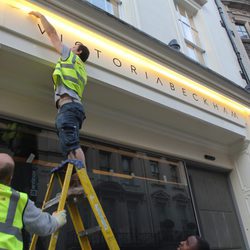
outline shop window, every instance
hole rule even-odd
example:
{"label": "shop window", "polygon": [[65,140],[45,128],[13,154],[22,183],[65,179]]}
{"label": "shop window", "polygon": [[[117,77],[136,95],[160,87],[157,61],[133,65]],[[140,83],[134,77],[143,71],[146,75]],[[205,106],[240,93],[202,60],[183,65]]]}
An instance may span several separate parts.
{"label": "shop window", "polygon": [[132,159],[130,157],[122,156],[121,159],[121,161],[123,173],[127,174],[131,174],[132,172],[132,165],[131,167]]}
{"label": "shop window", "polygon": [[87,1],[96,6],[117,17],[119,17],[119,6],[121,3],[121,1],[117,0],[87,0]]}
{"label": "shop window", "polygon": [[110,164],[110,152],[103,151],[99,151],[99,164],[100,170],[109,171],[111,169]]}
{"label": "shop window", "polygon": [[240,23],[236,24],[238,23],[235,24],[237,28],[237,31],[240,37],[243,38],[247,38],[249,39],[250,37],[248,33],[244,24],[238,24]]}
{"label": "shop window", "polygon": [[202,49],[199,37],[199,35],[198,31],[195,27],[194,19],[192,15],[181,5],[176,4],[176,8],[178,16],[178,21],[181,28],[183,34],[184,40],[186,46],[185,51],[188,56],[194,60],[196,60],[202,64],[206,63],[204,61],[203,54],[205,53],[204,49]]}
{"label": "shop window", "polygon": [[[175,249],[181,240],[191,234],[197,234],[192,202],[186,180],[183,163],[178,160],[172,160],[165,156],[152,156],[140,151],[133,153],[131,149],[123,148],[110,145],[105,147],[97,141],[81,139],[81,145],[87,157],[91,182],[97,194],[106,216],[118,241],[121,248],[125,250],[138,249]],[[63,159],[56,134],[53,130],[49,130],[29,124],[23,124],[0,118],[0,143],[1,151],[11,154],[14,158],[16,165],[12,186],[20,191],[25,192],[35,201],[37,206],[42,206],[45,193],[50,177],[50,172],[53,167],[58,166]],[[62,250],[73,249],[79,249],[79,244],[71,222],[62,228],[62,235],[69,235],[58,242],[58,249]],[[78,205],[81,217],[85,218],[84,223],[88,229],[96,226],[96,221],[88,202],[84,199]],[[108,171],[114,166],[115,160],[121,157],[121,171],[132,171],[136,173],[131,182],[127,182],[128,178],[122,175],[113,177]],[[89,236],[93,249],[106,249],[106,243],[99,233]],[[160,175],[166,175],[169,181],[173,177],[179,184],[159,180]],[[37,249],[48,249],[46,241],[41,241]],[[24,238],[28,245],[30,235]],[[60,189],[57,184],[55,191]],[[181,186],[182,190],[175,188]],[[93,170],[102,170],[108,172],[97,171]]]}

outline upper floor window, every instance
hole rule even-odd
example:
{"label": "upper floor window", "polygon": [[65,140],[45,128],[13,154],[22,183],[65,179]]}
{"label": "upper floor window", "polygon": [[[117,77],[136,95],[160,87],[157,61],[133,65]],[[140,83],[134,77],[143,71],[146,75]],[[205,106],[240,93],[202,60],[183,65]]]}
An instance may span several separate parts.
{"label": "upper floor window", "polygon": [[169,164],[170,168],[170,181],[178,183],[180,183],[179,169],[178,169],[177,165],[171,164]]}
{"label": "upper floor window", "polygon": [[184,39],[186,46],[185,50],[188,56],[197,61],[203,64],[204,64],[203,52],[204,53],[205,52],[201,47],[200,39],[199,38],[199,34],[196,28],[195,27],[193,16],[188,13],[183,6],[179,5],[176,4],[176,8],[178,15],[178,20],[181,27],[184,38]]}
{"label": "upper floor window", "polygon": [[100,149],[99,154],[99,164],[100,170],[109,171],[111,169],[110,164],[110,158],[111,154],[110,152],[102,151]]}
{"label": "upper floor window", "polygon": [[119,17],[119,6],[121,2],[118,0],[87,0],[87,1],[96,6],[117,17]]}
{"label": "upper floor window", "polygon": [[155,161],[151,161],[151,159],[149,162],[152,176],[158,178],[156,179],[160,179],[160,172],[158,164],[159,163]]}
{"label": "upper floor window", "polygon": [[124,173],[129,174],[133,173],[132,172],[132,165],[131,167],[132,163],[131,165],[132,161],[132,158],[124,156],[122,156],[121,159],[122,168]]}
{"label": "upper floor window", "polygon": [[239,34],[241,38],[250,38],[249,34],[248,33],[244,24],[237,24],[236,22],[235,26],[236,24],[238,34]]}

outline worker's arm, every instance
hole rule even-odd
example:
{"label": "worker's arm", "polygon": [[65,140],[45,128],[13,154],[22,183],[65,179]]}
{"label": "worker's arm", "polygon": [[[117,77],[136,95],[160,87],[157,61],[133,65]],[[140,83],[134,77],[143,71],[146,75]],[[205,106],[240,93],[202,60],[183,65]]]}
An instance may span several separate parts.
{"label": "worker's arm", "polygon": [[44,29],[52,43],[57,52],[61,54],[62,46],[61,40],[60,39],[55,28],[52,26],[46,18],[46,17],[41,14],[41,13],[35,11],[31,11],[30,14],[40,19],[41,21],[41,23]]}
{"label": "worker's arm", "polygon": [[28,200],[28,202],[23,215],[23,221],[25,229],[32,234],[36,234],[40,236],[46,236],[51,234],[58,230],[61,227],[66,223],[66,215],[65,211],[62,211],[52,215],[48,214],[50,213],[42,212],[41,209],[37,208],[32,201]]}

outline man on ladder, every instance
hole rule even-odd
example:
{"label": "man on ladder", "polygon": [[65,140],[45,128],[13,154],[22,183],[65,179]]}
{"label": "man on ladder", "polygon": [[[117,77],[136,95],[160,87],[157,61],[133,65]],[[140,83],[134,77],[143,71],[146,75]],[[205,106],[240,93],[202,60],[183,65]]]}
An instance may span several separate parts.
{"label": "man on ladder", "polygon": [[[85,62],[88,58],[90,50],[81,43],[77,41],[71,49],[62,44],[55,29],[41,13],[32,11],[30,14],[40,19],[43,27],[45,31],[48,35],[56,51],[61,55],[53,73],[56,107],[59,109],[56,121],[56,126],[59,139],[63,153],[69,159],[53,170],[44,201],[43,209],[48,208],[56,199],[49,200],[51,195],[55,177],[58,178],[62,190],[58,200],[58,211],[63,210],[65,206],[71,179],[73,172],[76,172],[75,176],[79,178],[80,185],[82,186],[99,226],[94,228],[85,229],[75,202],[68,202],[67,204],[69,211],[81,248],[87,250],[92,250],[89,242],[88,235],[97,231],[101,231],[106,242],[110,250],[118,250],[120,249],[115,238],[96,194],[87,173],[86,169],[85,156],[80,146],[79,137],[79,131],[85,118],[84,110],[81,102],[84,89],[87,82],[87,76],[85,68]],[[52,235],[48,250],[55,250],[58,236],[58,231]],[[37,237],[34,236],[31,243],[30,249],[34,250]]]}
{"label": "man on ladder", "polygon": [[79,131],[85,118],[85,114],[82,102],[82,97],[84,89],[87,83],[87,75],[85,67],[85,63],[89,56],[89,49],[80,42],[76,42],[70,50],[66,45],[62,44],[56,30],[41,13],[32,11],[30,14],[40,19],[42,25],[56,51],[61,55],[56,65],[53,76],[55,95],[55,102],[58,112],[56,119],[56,127],[63,155],[68,157],[68,159],[77,159],[81,161],[85,164],[85,156],[80,146],[79,137]]}

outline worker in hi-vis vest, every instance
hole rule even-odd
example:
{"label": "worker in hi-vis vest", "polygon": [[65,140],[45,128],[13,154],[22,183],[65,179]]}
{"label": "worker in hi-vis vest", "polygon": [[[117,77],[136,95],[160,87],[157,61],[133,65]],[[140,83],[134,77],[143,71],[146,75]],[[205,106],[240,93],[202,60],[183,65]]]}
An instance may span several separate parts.
{"label": "worker in hi-vis vest", "polygon": [[10,183],[13,175],[15,165],[13,159],[9,155],[4,153],[0,153],[0,249],[17,250],[23,250],[22,231],[23,228],[32,234],[36,234],[40,236],[46,236],[51,234],[56,231],[66,223],[66,214],[65,210],[55,213],[51,216],[49,213],[43,212],[38,208],[34,204],[28,197],[26,193],[19,192],[15,190],[10,187]]}
{"label": "worker in hi-vis vest", "polygon": [[85,164],[85,157],[80,145],[79,136],[79,131],[85,118],[85,114],[82,102],[82,95],[87,82],[87,76],[85,68],[85,63],[89,56],[89,49],[80,42],[76,42],[74,46],[70,49],[62,43],[55,29],[41,13],[33,11],[30,14],[40,19],[42,25],[55,49],[60,55],[60,57],[56,65],[53,73],[53,77],[55,94],[55,102],[58,112],[56,119],[56,128],[63,154],[69,158],[67,159],[77,159],[81,161]]}

